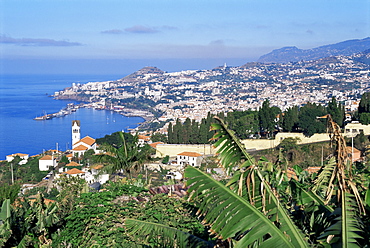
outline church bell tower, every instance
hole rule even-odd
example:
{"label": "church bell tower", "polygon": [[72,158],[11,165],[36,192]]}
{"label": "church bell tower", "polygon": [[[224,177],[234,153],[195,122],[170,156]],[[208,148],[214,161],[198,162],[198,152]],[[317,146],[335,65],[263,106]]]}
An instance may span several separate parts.
{"label": "church bell tower", "polygon": [[72,148],[74,144],[80,140],[80,121],[78,120],[73,120],[72,123]]}

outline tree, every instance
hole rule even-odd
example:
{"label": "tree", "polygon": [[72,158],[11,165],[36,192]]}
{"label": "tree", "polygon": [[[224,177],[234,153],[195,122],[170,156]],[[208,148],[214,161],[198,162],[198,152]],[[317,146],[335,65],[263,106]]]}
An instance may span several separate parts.
{"label": "tree", "polygon": [[170,122],[168,126],[168,142],[169,144],[173,144],[174,143],[174,139],[173,128],[172,122]]}
{"label": "tree", "polygon": [[189,144],[191,139],[191,130],[192,126],[191,125],[191,121],[189,117],[187,117],[183,125],[182,126],[181,139],[181,143],[185,144]]}
{"label": "tree", "polygon": [[6,199],[10,199],[10,203],[12,204],[17,197],[19,193],[21,186],[18,184],[9,185],[8,183],[1,183],[0,186],[0,204]]}
{"label": "tree", "polygon": [[337,102],[335,97],[332,97],[331,101],[328,104],[327,110],[328,114],[330,114],[334,122],[335,121],[340,127],[341,125],[342,127],[345,116],[345,111],[344,106],[340,103]]}
{"label": "tree", "polygon": [[193,119],[191,125],[191,133],[190,131],[191,143],[194,144],[200,144],[199,137],[199,124],[195,121],[197,120]]}
{"label": "tree", "polygon": [[316,118],[326,115],[326,113],[325,108],[320,105],[316,105],[315,103],[307,103],[306,105],[300,108],[299,115],[298,128],[307,136],[311,136],[316,133],[322,133],[326,131],[326,126],[323,120]]}
{"label": "tree", "polygon": [[209,126],[207,124],[206,119],[202,119],[199,127],[199,140],[200,144],[207,144],[208,142],[208,138]]}
{"label": "tree", "polygon": [[151,141],[154,142],[162,142],[167,143],[168,141],[167,136],[164,134],[157,132],[158,133],[154,133],[151,137]]}
{"label": "tree", "polygon": [[270,135],[275,129],[275,120],[279,110],[277,107],[270,107],[270,103],[268,99],[266,99],[263,103],[261,108],[260,108],[258,113],[259,119],[260,128],[261,132],[266,133],[267,136],[271,136]]}
{"label": "tree", "polygon": [[105,135],[104,138],[100,138],[96,140],[97,144],[102,145],[102,144],[106,144],[111,145],[117,147],[121,146],[123,143],[122,144],[121,134],[122,136],[122,133],[125,138],[126,142],[133,142],[134,140],[134,136],[129,133],[123,133],[120,131],[116,132],[115,132],[110,135]]}
{"label": "tree", "polygon": [[249,136],[258,132],[259,131],[258,116],[258,112],[249,110],[247,111],[235,111],[228,113],[226,118],[224,119],[226,120],[228,124],[230,129],[234,130],[239,138],[244,139],[249,138]]}
{"label": "tree", "polygon": [[370,92],[365,92],[362,96],[359,104],[358,111],[359,114],[364,113],[370,113]]}
{"label": "tree", "polygon": [[107,166],[104,166],[104,171],[111,173],[116,173],[120,171],[124,171],[129,177],[132,177],[132,173],[137,171],[140,169],[144,162],[150,160],[150,149],[144,147],[140,148],[138,144],[138,137],[136,134],[133,138],[133,142],[128,143],[122,132],[120,132],[120,139],[122,145],[117,147],[110,145],[103,145],[102,148],[106,153],[97,155],[98,161],[102,162]]}
{"label": "tree", "polygon": [[182,135],[181,137],[182,129],[182,124],[179,119],[176,119],[176,122],[174,126],[173,127],[173,137],[172,142],[175,144],[181,144],[182,142]]}
{"label": "tree", "polygon": [[358,110],[359,120],[362,124],[366,125],[370,124],[370,92],[365,92],[362,96],[359,105]]}
{"label": "tree", "polygon": [[283,131],[288,132],[293,132],[297,128],[298,122],[298,112],[299,114],[298,107],[296,106],[289,108],[284,112],[282,124]]}
{"label": "tree", "polygon": [[359,116],[359,120],[361,124],[365,125],[369,125],[370,123],[370,113],[360,113]]}

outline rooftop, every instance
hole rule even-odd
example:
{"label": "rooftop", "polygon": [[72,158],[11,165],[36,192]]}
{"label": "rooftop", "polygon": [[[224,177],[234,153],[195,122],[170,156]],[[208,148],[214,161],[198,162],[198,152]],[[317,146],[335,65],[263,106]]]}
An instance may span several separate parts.
{"label": "rooftop", "polygon": [[198,157],[203,156],[201,154],[194,152],[181,152],[183,153],[179,153],[178,155],[185,156],[194,157]]}

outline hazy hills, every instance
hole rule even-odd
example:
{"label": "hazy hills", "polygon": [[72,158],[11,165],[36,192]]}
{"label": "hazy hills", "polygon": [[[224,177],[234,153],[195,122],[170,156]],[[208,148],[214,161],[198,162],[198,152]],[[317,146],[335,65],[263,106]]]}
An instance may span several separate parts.
{"label": "hazy hills", "polygon": [[294,46],[292,47],[285,47],[278,49],[274,50],[271,52],[262,56],[258,60],[258,62],[267,63],[284,63],[302,61],[315,60],[327,57],[334,56],[342,55],[346,56],[351,55],[355,53],[359,53],[364,51],[370,49],[370,37],[362,39],[348,40],[334,44],[326,45],[311,49],[300,49]]}

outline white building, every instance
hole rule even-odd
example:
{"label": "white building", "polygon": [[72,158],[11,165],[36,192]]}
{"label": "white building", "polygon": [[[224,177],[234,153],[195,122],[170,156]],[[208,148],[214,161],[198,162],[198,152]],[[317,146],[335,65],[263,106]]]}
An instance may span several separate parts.
{"label": "white building", "polygon": [[200,167],[202,160],[202,155],[198,153],[194,152],[184,152],[177,154],[177,164],[181,166],[192,165],[190,166],[196,167]]}
{"label": "white building", "polygon": [[39,159],[39,170],[42,171],[48,171],[50,168],[55,167],[56,167],[57,163],[56,162],[56,157],[50,156],[51,155],[46,155]]}
{"label": "white building", "polygon": [[74,144],[80,140],[80,121],[78,120],[73,120],[72,123],[72,144]]}
{"label": "white building", "polygon": [[72,123],[72,150],[73,156],[82,156],[87,150],[92,149],[96,152],[97,152],[97,145],[94,139],[88,136],[85,137],[81,139],[80,130],[80,121],[78,120],[73,120]]}
{"label": "white building", "polygon": [[72,148],[73,156],[81,156],[88,150],[93,149],[96,154],[97,150],[97,147],[96,140],[88,136],[87,136],[73,144]]}
{"label": "white building", "polygon": [[7,155],[6,158],[7,162],[9,162],[13,161],[16,156],[18,156],[22,159],[19,163],[19,165],[22,165],[27,163],[28,162],[29,154],[15,153],[16,154]]}

